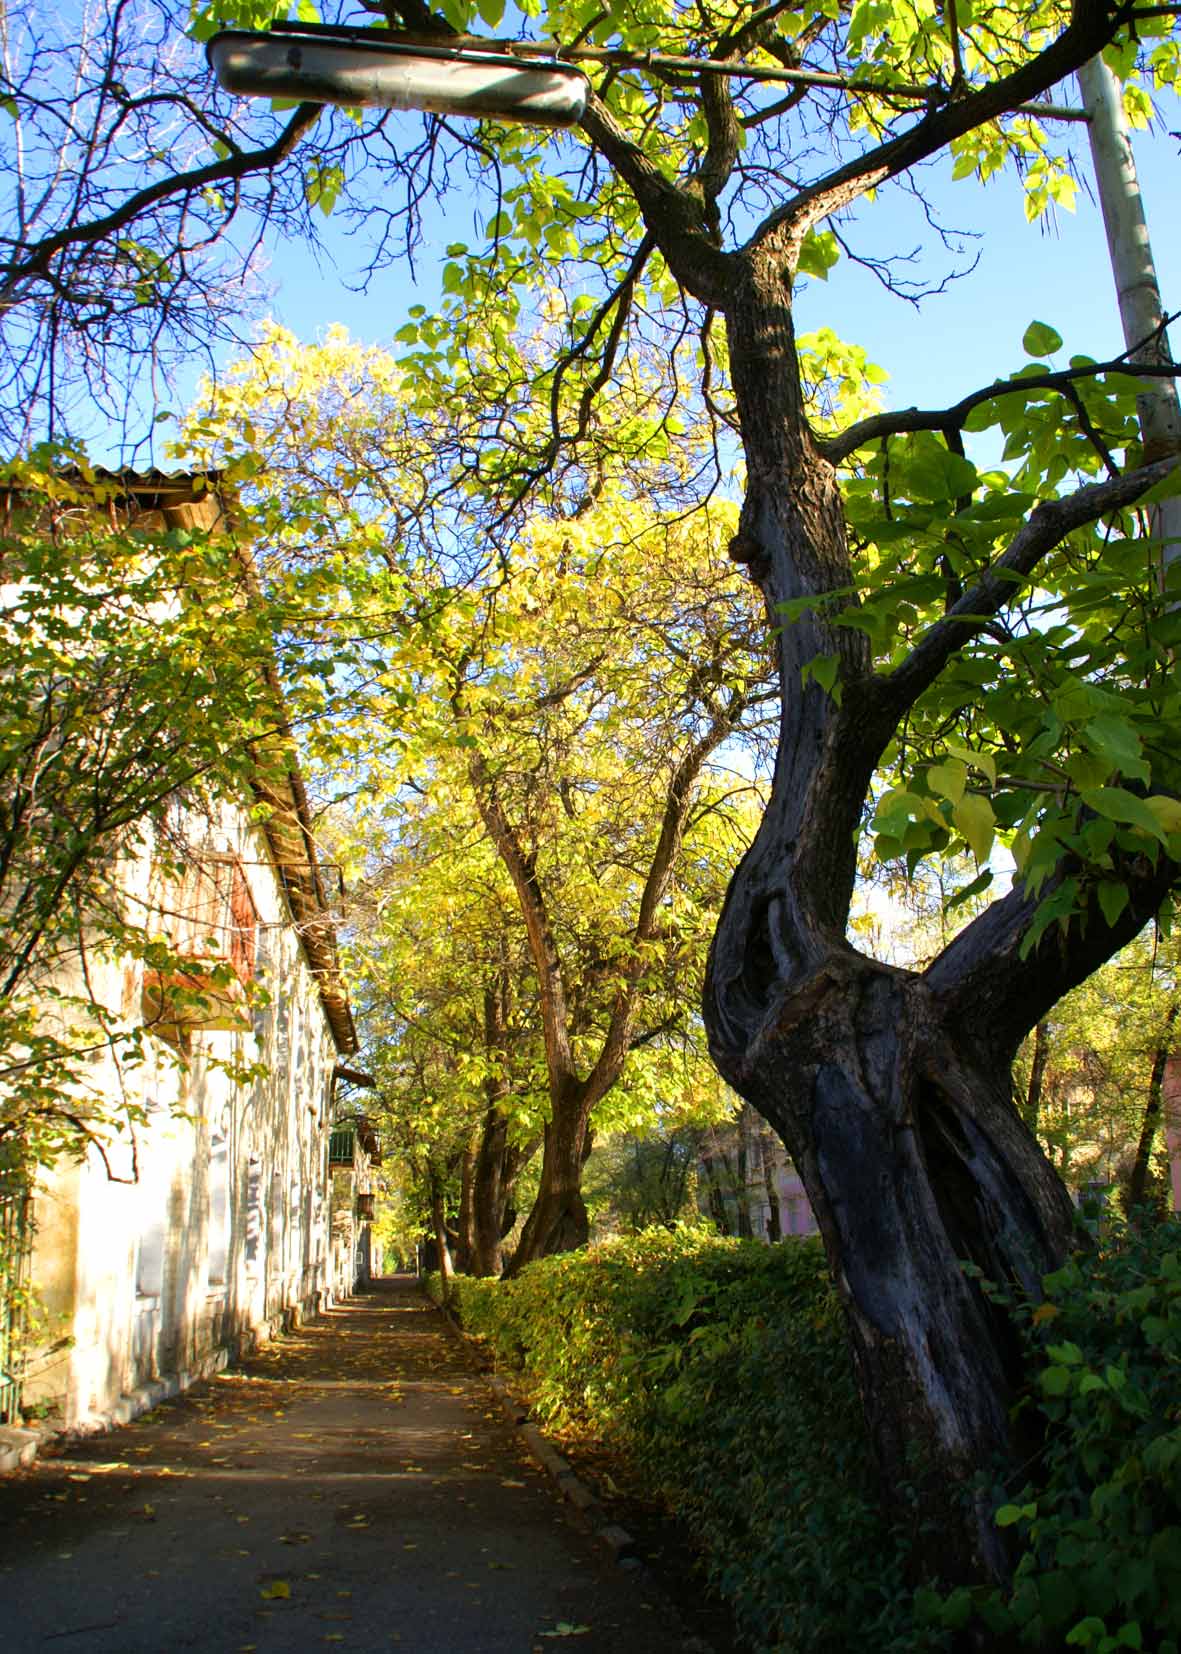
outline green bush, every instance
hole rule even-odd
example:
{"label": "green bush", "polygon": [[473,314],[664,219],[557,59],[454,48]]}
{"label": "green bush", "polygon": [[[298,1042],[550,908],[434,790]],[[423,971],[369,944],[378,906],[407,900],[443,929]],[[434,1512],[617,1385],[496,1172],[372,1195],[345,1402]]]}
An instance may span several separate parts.
{"label": "green bush", "polygon": [[1097,1253],[1077,1257],[1044,1281],[1045,1301],[1026,1311],[1032,1380],[1026,1406],[1037,1408],[1045,1430],[1044,1446],[1027,1484],[997,1510],[997,1524],[1012,1531],[1019,1549],[1012,1591],[955,1592],[949,1599],[923,1598],[923,1613],[947,1625],[965,1621],[975,1611],[992,1632],[1042,1650],[1086,1649],[1101,1654],[1129,1648],[1176,1654],[1181,1644],[1181,1225],[1169,1223],[1143,1233],[1118,1230]]}
{"label": "green bush", "polygon": [[524,1371],[538,1416],[557,1425],[587,1427],[626,1457],[650,1492],[663,1496],[699,1537],[709,1568],[753,1646],[833,1654],[852,1648],[900,1654],[943,1647],[945,1632],[935,1624],[915,1626],[900,1541],[883,1524],[837,1305],[817,1242],[799,1241],[771,1248],[688,1230],[651,1232],[538,1262],[507,1283],[456,1278],[451,1301],[467,1330],[487,1340],[499,1364]]}

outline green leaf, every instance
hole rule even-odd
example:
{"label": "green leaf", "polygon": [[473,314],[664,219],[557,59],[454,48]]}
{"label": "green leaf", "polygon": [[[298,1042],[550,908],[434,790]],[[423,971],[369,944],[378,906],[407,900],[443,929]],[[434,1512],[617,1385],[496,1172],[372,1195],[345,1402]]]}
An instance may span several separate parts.
{"label": "green leaf", "polygon": [[926,778],[929,787],[937,796],[947,799],[954,805],[958,805],[963,797],[967,781],[967,769],[962,760],[952,758],[941,764],[931,766],[927,772]]}
{"label": "green leaf", "polygon": [[985,868],[976,878],[956,892],[945,905],[945,911],[950,912],[967,902],[991,886],[994,876],[991,868]]}
{"label": "green leaf", "polygon": [[1137,828],[1165,844],[1167,836],[1156,814],[1148,805],[1146,800],[1118,787],[1102,787],[1085,790],[1081,795],[1084,803],[1098,814],[1115,822]]}
{"label": "green leaf", "polygon": [[801,683],[805,688],[810,678],[814,680],[839,706],[841,697],[839,679],[840,658],[836,654],[815,655],[801,668]]}
{"label": "green leaf", "polygon": [[1026,353],[1032,357],[1044,357],[1061,349],[1063,341],[1058,332],[1047,323],[1036,321],[1029,325],[1022,339],[1022,346]]}
{"label": "green leaf", "polygon": [[968,748],[964,746],[948,743],[948,751],[963,762],[980,770],[987,778],[991,786],[996,786],[997,772],[996,761],[992,754]]}
{"label": "green leaf", "polygon": [[1147,783],[1150,777],[1150,768],[1141,755],[1142,747],[1139,735],[1127,720],[1110,714],[1105,714],[1090,720],[1082,730],[1082,738],[1089,748],[1107,761],[1110,767],[1131,778]]}
{"label": "green leaf", "polygon": [[831,231],[811,230],[805,236],[801,249],[797,267],[800,273],[826,280],[829,271],[840,258],[840,250],[835,236]]}
{"label": "green leaf", "polygon": [[1165,795],[1154,794],[1148,796],[1144,801],[1147,807],[1152,813],[1163,831],[1170,836],[1181,832],[1181,802]]}
{"label": "green leaf", "polygon": [[1128,904],[1130,895],[1127,885],[1122,882],[1104,880],[1097,888],[1097,898],[1107,926],[1113,926]]}
{"label": "green leaf", "polygon": [[1106,1635],[1106,1627],[1104,1621],[1096,1616],[1088,1616],[1074,1626],[1065,1639],[1069,1646],[1088,1646],[1098,1638]]}
{"label": "green leaf", "polygon": [[944,448],[932,446],[910,461],[906,468],[906,487],[913,496],[932,503],[969,496],[977,486],[978,476],[975,466],[965,458]]}

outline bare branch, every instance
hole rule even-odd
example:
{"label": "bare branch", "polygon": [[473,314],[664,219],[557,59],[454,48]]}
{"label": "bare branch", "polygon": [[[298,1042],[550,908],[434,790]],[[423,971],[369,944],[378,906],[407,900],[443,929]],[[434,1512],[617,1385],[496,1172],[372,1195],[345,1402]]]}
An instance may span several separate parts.
{"label": "bare branch", "polygon": [[236,182],[252,173],[271,171],[294,150],[301,138],[311,129],[321,112],[322,105],[301,104],[273,143],[252,151],[234,151],[222,159],[159,180],[128,197],[118,208],[88,223],[71,223],[29,247],[0,267],[0,311],[11,307],[19,299],[21,287],[36,278],[48,278],[53,259],[64,249],[79,244],[90,244],[109,238],[141,217],[148,209],[168,199],[193,194],[221,183]]}

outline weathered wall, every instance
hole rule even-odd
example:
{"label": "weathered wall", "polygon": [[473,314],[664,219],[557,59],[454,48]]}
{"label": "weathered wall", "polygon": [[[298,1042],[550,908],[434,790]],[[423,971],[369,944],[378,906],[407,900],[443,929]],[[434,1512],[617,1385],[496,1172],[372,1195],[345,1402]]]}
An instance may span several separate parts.
{"label": "weathered wall", "polygon": [[[24,1411],[51,1405],[67,1425],[86,1425],[127,1394],[158,1377],[189,1374],[212,1349],[233,1344],[272,1317],[297,1306],[312,1310],[330,1292],[327,1151],[335,1048],[314,978],[305,960],[262,834],[238,811],[226,807],[215,823],[188,823],[206,852],[240,858],[259,920],[257,974],[271,996],[246,1031],[190,1032],[183,1055],[166,1039],[149,1038],[145,1063],[129,1068],[104,1055],[91,1066],[90,1085],[132,1102],[142,1120],[107,1148],[108,1169],[93,1149],[83,1164],[56,1167],[35,1193],[32,1276],[47,1316],[23,1391]],[[109,1004],[139,1005],[137,967],[118,961],[90,962],[91,981]],[[151,869],[142,855],[127,870],[132,897],[150,897]],[[257,1063],[268,1071],[244,1083],[226,1070]]]}

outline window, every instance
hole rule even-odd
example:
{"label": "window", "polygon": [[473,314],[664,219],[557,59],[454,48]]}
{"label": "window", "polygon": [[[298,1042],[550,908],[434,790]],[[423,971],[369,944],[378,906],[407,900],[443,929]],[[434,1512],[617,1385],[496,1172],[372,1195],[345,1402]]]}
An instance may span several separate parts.
{"label": "window", "polygon": [[227,1277],[230,1231],[229,1184],[230,1110],[228,1106],[222,1110],[220,1117],[211,1127],[209,1173],[208,1283],[212,1287],[224,1285]]}
{"label": "window", "polygon": [[194,958],[220,957],[228,960],[243,984],[254,980],[260,922],[241,859],[227,853],[195,848],[182,876],[165,895],[162,905],[171,933],[171,939],[178,952]]}

